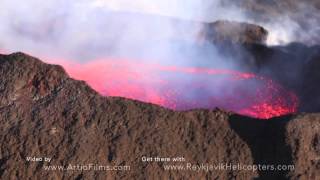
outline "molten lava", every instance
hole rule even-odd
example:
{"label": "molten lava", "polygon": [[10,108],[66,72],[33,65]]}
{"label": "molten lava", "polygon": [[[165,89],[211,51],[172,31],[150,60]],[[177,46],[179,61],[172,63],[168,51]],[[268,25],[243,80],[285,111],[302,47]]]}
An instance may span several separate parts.
{"label": "molten lava", "polygon": [[96,90],[102,94],[108,96],[119,96],[157,104],[171,109],[180,110],[186,110],[200,108],[212,109],[217,107],[253,117],[264,119],[296,112],[298,105],[298,100],[295,94],[286,90],[278,84],[270,79],[250,73],[244,73],[230,70],[199,68],[192,68],[176,67],[134,63],[128,61],[112,60],[106,61],[94,61],[83,65],[79,64],[62,63],[70,75],[74,78],[84,80]]}

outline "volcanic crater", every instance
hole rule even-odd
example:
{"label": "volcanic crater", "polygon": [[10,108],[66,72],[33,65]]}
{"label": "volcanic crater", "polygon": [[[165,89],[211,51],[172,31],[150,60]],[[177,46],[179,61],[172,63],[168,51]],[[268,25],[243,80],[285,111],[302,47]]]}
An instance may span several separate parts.
{"label": "volcanic crater", "polygon": [[151,65],[139,63],[133,63],[129,61],[122,61],[117,59],[95,62],[90,64],[65,66],[68,73],[73,77],[77,79],[84,80],[102,95],[123,97],[156,104],[175,110],[210,109],[221,108],[241,114],[257,118],[266,119],[278,116],[295,113],[298,108],[298,98],[294,93],[287,90],[278,83],[268,78],[251,73],[245,73],[232,70],[215,69],[171,66],[155,65]]}
{"label": "volcanic crater", "polygon": [[[154,105],[116,97],[102,97],[82,81],[77,81],[69,77],[61,66],[48,65],[39,60],[22,53],[17,53],[9,55],[0,55],[0,91],[0,115],[1,119],[0,130],[1,149],[0,154],[0,179],[41,179],[45,176],[49,179],[159,179],[228,179],[316,179],[319,175],[319,156],[318,145],[320,122],[319,114],[307,114],[284,116],[264,121],[234,114],[220,110],[196,110],[180,112],[170,110]],[[177,162],[176,165],[205,163],[218,164],[222,162],[235,164],[239,163],[245,165],[264,164],[276,166],[295,165],[294,170],[272,171],[235,171],[229,170],[217,171],[186,171],[164,170],[164,165],[170,165],[171,162],[152,162],[148,163],[141,161],[142,157],[156,157],[184,157],[187,162]],[[62,171],[49,171],[42,168],[52,166],[67,166],[71,164],[77,164],[86,165],[91,163],[115,166],[126,165],[131,167],[130,171]],[[26,157],[52,157],[52,162],[26,162]],[[240,73],[230,78],[243,79],[257,77],[250,75],[244,75]]]}

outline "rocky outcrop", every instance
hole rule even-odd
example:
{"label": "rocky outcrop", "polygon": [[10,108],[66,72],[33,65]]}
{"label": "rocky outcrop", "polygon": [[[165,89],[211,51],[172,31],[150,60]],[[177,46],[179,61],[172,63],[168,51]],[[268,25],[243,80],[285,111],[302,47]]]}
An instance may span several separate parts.
{"label": "rocky outcrop", "polygon": [[295,165],[295,171],[290,173],[291,179],[316,179],[320,177],[320,133],[319,114],[308,114],[306,115],[301,115],[297,117],[287,125],[286,133],[288,145],[290,146],[292,153],[292,160]]}
{"label": "rocky outcrop", "polygon": [[[220,110],[197,110],[185,112],[175,112],[155,105],[114,97],[102,97],[89,87],[84,82],[71,79],[60,66],[50,65],[43,63],[37,59],[21,53],[0,56],[0,134],[0,179],[182,179],[252,179],[256,177],[260,179],[280,179],[284,178],[303,179],[314,179],[319,176],[319,144],[320,114],[314,114],[280,117],[265,121],[240,116]],[[200,166],[226,164],[232,164],[251,165],[256,164],[277,165],[292,164],[296,166],[294,170],[273,171],[269,169],[265,171],[239,170],[197,170],[196,165]],[[130,166],[130,170],[116,171],[75,169],[45,170],[59,166],[85,166],[91,163],[95,165],[115,167]],[[148,162],[142,161],[143,157],[156,157],[171,158],[180,157],[180,161],[153,161]],[[28,157],[51,158],[51,162],[37,161],[28,161]],[[166,165],[178,165],[185,170],[165,170]],[[188,168],[191,164],[194,170]]]}
{"label": "rocky outcrop", "polygon": [[267,41],[268,31],[262,27],[257,25],[246,23],[236,22],[232,21],[228,21],[222,20],[223,21],[218,21],[211,23],[206,24],[204,25],[204,29],[201,33],[200,37],[198,37],[204,41],[214,42],[214,43],[218,42],[220,43],[224,41],[236,43],[249,44],[255,43],[256,44],[263,44]]}

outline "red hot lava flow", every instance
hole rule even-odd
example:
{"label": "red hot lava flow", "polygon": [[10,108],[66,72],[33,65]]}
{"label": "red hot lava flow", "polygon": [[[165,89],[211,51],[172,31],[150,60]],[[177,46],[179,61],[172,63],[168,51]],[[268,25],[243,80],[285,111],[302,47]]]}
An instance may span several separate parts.
{"label": "red hot lava flow", "polygon": [[191,68],[133,63],[128,61],[112,60],[104,61],[93,61],[85,64],[69,63],[62,63],[70,75],[74,78],[84,80],[96,90],[103,95],[110,96],[119,96],[157,104],[171,109],[180,110],[186,110],[203,108],[210,109],[217,107],[238,113],[244,115],[264,119],[296,112],[298,105],[298,100],[295,94],[288,91],[275,82],[270,79],[250,73],[244,73],[230,70],[199,68]]}

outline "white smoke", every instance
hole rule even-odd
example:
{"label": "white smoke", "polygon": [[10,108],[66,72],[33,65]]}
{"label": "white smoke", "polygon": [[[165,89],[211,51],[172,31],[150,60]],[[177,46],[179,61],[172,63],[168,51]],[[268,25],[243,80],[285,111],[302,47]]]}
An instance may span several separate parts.
{"label": "white smoke", "polygon": [[[40,57],[60,57],[80,60],[91,59],[111,55],[122,55],[126,56],[136,55],[142,57],[162,57],[167,58],[173,55],[189,53],[198,54],[191,51],[173,43],[177,40],[190,41],[194,40],[202,27],[201,22],[212,22],[219,19],[250,22],[265,26],[269,31],[268,45],[286,44],[295,41],[317,43],[317,34],[319,34],[319,25],[320,14],[316,8],[305,3],[298,6],[297,11],[271,16],[269,21],[256,20],[253,14],[248,15],[242,7],[237,7],[235,3],[230,3],[221,7],[221,0],[100,0],[79,0],[75,1],[69,0],[28,0],[24,1],[16,0],[1,0],[0,13],[0,48],[10,52],[23,51]],[[305,17],[304,24],[298,23],[298,17]]]}
{"label": "white smoke", "polygon": [[220,1],[170,0],[137,0],[133,1],[127,0],[80,0],[76,1],[66,0],[49,0],[45,1],[37,0],[29,0],[25,1],[13,0],[2,0],[0,10],[0,20],[2,24],[0,28],[0,46],[6,50],[11,52],[16,51],[23,51],[37,56],[50,57],[62,57],[76,59],[88,59],[106,55],[127,55],[138,54],[142,56],[150,54],[161,56],[169,56],[181,50],[181,47],[172,44],[173,40],[187,41],[195,39],[202,26],[199,22],[204,21],[213,21],[219,19],[240,20],[244,20],[244,16],[231,8],[226,9],[219,6]]}
{"label": "white smoke", "polygon": [[289,4],[284,3],[286,6],[275,3],[274,12],[267,13],[263,14],[265,20],[257,19],[253,16],[258,13],[253,13],[253,15],[247,16],[248,20],[261,25],[269,30],[269,36],[267,42],[268,45],[285,45],[290,43],[295,42],[303,43],[307,45],[313,45],[320,44],[320,40],[319,36],[320,32],[320,6],[316,7],[314,3],[317,1],[296,1],[285,1]]}

